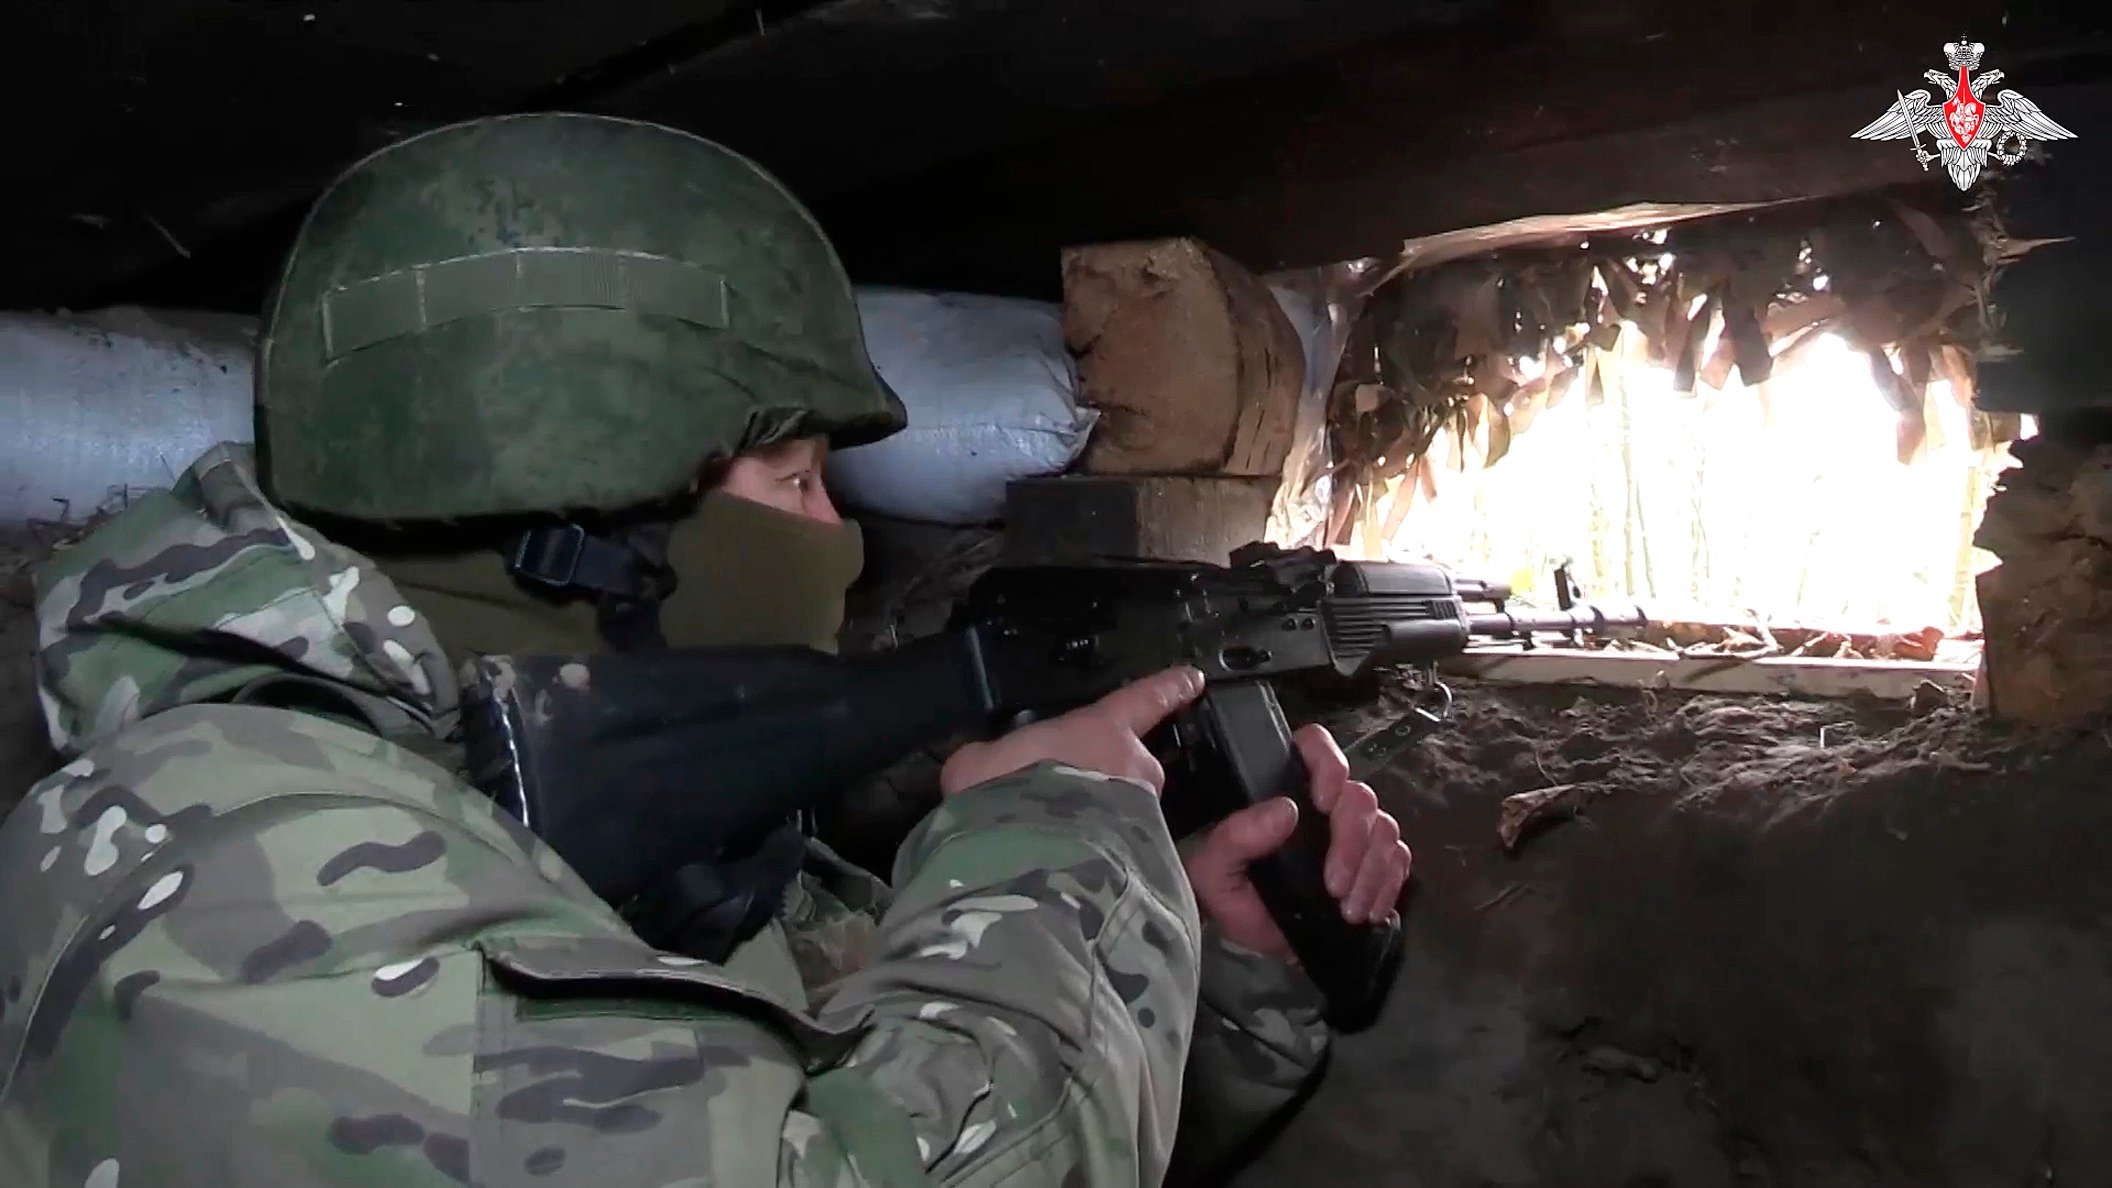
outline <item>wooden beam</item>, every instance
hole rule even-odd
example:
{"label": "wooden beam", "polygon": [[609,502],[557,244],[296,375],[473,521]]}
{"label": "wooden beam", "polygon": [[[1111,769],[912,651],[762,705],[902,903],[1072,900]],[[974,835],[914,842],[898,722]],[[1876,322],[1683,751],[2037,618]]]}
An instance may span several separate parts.
{"label": "wooden beam", "polygon": [[2112,82],[2093,85],[2019,87],[2052,118],[2078,134],[2079,140],[2043,146],[2044,163],[2003,170],[2002,211],[2005,232],[2015,240],[2044,241],[2000,272],[1991,298],[2003,314],[2003,342],[2009,351],[1980,361],[1975,389],[1976,405],[1983,411],[2043,414],[2112,407],[2112,362],[2106,358],[2101,328],[2076,310],[2100,308],[2112,294],[2112,247],[2102,230],[2112,222],[2112,162],[2090,149],[2112,134]]}
{"label": "wooden beam", "polygon": [[1726,214],[1763,209],[1776,204],[1765,202],[1685,204],[1642,202],[1593,213],[1529,216],[1442,232],[1405,240],[1391,266],[1395,272],[1407,272],[1434,267],[1449,261],[1515,249],[1572,246],[1595,235],[1638,230]]}
{"label": "wooden beam", "polygon": [[[1469,46],[1464,37],[1385,42],[1300,71],[1212,88],[1050,138],[871,187],[821,197],[822,214],[861,277],[1053,296],[1060,249],[1085,242],[1194,235],[1260,273],[1396,251],[1405,240],[1531,216],[1586,214],[1640,203],[1765,203],[1830,196],[1931,179],[1901,146],[1853,140],[1849,135],[1941,61],[1942,28],[1994,27],[2002,14],[1985,0],[1942,0],[1903,22],[1895,12],[1792,1],[1785,6],[1622,5],[1632,38],[1519,38],[1508,44]],[[2041,86],[2052,65],[2096,44],[2069,29],[2004,27],[2000,63],[2020,86]]]}
{"label": "wooden beam", "polygon": [[1409,31],[1420,37],[1496,19],[1502,0],[1329,0],[1325,21],[1299,0],[1214,0],[1210,5],[1092,5],[1070,0],[987,0],[974,4],[857,0],[643,0],[611,7],[564,0],[512,0],[504,27],[494,27],[487,0],[384,0],[303,10],[236,0],[172,0],[151,6],[43,4],[66,15],[12,22],[18,48],[68,82],[73,102],[51,105],[11,128],[10,153],[40,184],[0,189],[0,238],[12,250],[0,278],[0,307],[151,300],[254,310],[307,205],[327,181],[364,153],[423,128],[496,111],[587,110],[681,125],[757,158],[803,197],[860,186],[1068,129],[1090,113],[1137,108],[1218,80],[1243,78]]}
{"label": "wooden beam", "polygon": [[1714,657],[1683,658],[1632,653],[1572,651],[1541,649],[1531,652],[1482,652],[1455,657],[1439,666],[1444,673],[1500,683],[1582,685],[1631,689],[1672,689],[1719,694],[1833,698],[1871,696],[1888,700],[1910,701],[1923,683],[1933,684],[1947,692],[1972,693],[1975,666],[1936,662],[1769,658],[1748,660]]}
{"label": "wooden beam", "polygon": [[238,0],[170,0],[142,5],[38,3],[10,7],[9,42],[49,77],[67,79],[68,102],[47,104],[10,122],[9,159],[37,183],[0,191],[0,239],[10,266],[0,272],[0,306],[76,306],[136,296],[108,288],[168,275],[211,274],[224,268],[223,247],[260,221],[275,234],[243,256],[247,297],[231,307],[253,313],[304,208],[326,182],[359,157],[412,131],[490,112],[577,107],[580,89],[553,90],[553,79],[600,77],[616,62],[638,75],[664,68],[654,51],[691,57],[707,46],[753,35],[758,6],[783,7],[770,0],[642,0],[620,5],[521,0],[496,24],[489,6],[446,0],[375,0],[355,5],[261,5]]}
{"label": "wooden beam", "polygon": [[1130,175],[1128,196],[1087,193],[1053,177],[1040,189],[1013,193],[995,179],[938,194],[922,211],[897,210],[897,236],[869,235],[858,212],[834,210],[861,275],[908,284],[944,284],[981,290],[1052,295],[1058,254],[1066,245],[1129,237],[1192,234],[1261,273],[1368,256],[1390,257],[1411,240],[1516,220],[1594,215],[1638,204],[1735,208],[1841,195],[1929,179],[1909,153],[1895,146],[1822,135],[1871,107],[1871,91],[1856,89],[1775,99],[1653,126],[1475,156],[1445,157],[1401,146],[1399,162],[1350,174],[1327,162],[1310,162],[1303,175],[1259,170],[1239,183],[1182,188],[1124,166],[1106,171]]}

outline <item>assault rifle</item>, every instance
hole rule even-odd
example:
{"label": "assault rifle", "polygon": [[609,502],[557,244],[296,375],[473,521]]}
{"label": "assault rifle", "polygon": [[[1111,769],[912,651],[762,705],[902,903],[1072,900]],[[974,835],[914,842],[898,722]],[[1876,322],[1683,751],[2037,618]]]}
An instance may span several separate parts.
{"label": "assault rifle", "polygon": [[[1135,562],[997,567],[973,584],[946,631],[875,655],[847,659],[800,647],[681,649],[624,655],[487,657],[476,661],[465,705],[472,780],[556,850],[599,896],[621,908],[650,898],[674,871],[710,872],[751,860],[799,814],[920,747],[967,730],[992,732],[1091,702],[1129,681],[1181,662],[1206,675],[1204,694],[1148,741],[1168,769],[1166,808],[1177,832],[1280,795],[1302,807],[1292,842],[1250,871],[1256,889],[1345,1030],[1372,1020],[1399,958],[1399,923],[1350,925],[1322,883],[1328,824],[1306,800],[1307,778],[1273,683],[1315,673],[1353,679],[1381,665],[1428,668],[1482,640],[1602,634],[1647,623],[1642,611],[1575,604],[1565,578],[1561,610],[1532,613],[1507,610],[1508,587],[1455,577],[1435,565],[1340,561],[1329,551],[1248,545],[1229,564]],[[1363,758],[1401,746],[1442,723],[1444,714],[1421,708],[1353,749]],[[758,900],[732,895],[750,933],[774,910],[780,885]]]}

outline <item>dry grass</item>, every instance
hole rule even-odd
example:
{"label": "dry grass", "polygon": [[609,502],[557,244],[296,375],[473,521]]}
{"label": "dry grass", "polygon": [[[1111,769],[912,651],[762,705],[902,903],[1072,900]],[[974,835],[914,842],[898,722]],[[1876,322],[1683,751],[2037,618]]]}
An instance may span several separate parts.
{"label": "dry grass", "polygon": [[101,504],[83,518],[32,519],[17,527],[0,530],[0,602],[25,610],[34,605],[31,574],[35,566],[79,541],[128,507],[134,491],[121,487],[112,489]]}
{"label": "dry grass", "polygon": [[[1392,535],[1378,499],[1400,479],[1434,496],[1431,447],[1441,435],[1482,442],[1483,465],[1495,465],[1538,415],[1573,389],[1594,405],[1619,381],[1623,358],[1670,371],[1677,392],[1725,388],[1733,376],[1754,387],[1822,340],[1845,339],[1863,358],[1899,422],[1895,447],[1902,463],[1925,453],[1928,405],[1935,387],[1969,400],[1974,357],[1995,346],[1988,291],[1996,272],[2016,255],[1988,208],[1931,188],[1916,188],[1686,222],[1639,232],[1579,236],[1568,245],[1507,250],[1396,275],[1373,292],[1352,332],[1331,401],[1332,505],[1322,544],[1346,544],[1359,524],[1379,539]],[[1971,425],[1977,447],[1992,447],[2018,436],[2017,417],[1982,414]]]}

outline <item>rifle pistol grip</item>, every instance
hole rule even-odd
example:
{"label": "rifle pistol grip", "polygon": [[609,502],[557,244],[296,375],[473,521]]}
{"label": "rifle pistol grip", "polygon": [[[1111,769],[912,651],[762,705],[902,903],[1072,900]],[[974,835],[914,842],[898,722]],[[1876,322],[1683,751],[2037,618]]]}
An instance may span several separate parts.
{"label": "rifle pistol grip", "polygon": [[1217,817],[1285,795],[1299,808],[1298,825],[1289,843],[1249,868],[1249,878],[1308,975],[1326,999],[1328,1021],[1342,1031],[1358,1030],[1374,1022],[1397,970],[1402,949],[1398,914],[1378,924],[1353,924],[1343,918],[1338,901],[1326,890],[1324,872],[1330,837],[1329,821],[1309,800],[1310,775],[1292,741],[1290,728],[1271,685],[1263,679],[1210,684],[1192,708],[1198,754],[1192,756],[1199,796],[1220,801]]}

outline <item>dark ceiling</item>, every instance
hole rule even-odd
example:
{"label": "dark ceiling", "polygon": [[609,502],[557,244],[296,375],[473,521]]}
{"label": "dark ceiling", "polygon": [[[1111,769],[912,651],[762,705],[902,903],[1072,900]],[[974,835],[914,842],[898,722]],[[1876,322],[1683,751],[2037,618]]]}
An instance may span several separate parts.
{"label": "dark ceiling", "polygon": [[350,158],[413,130],[483,113],[541,108],[595,110],[660,120],[719,139],[764,161],[813,204],[861,278],[1016,292],[1050,292],[1064,244],[1134,235],[1197,233],[1259,269],[1387,251],[1405,237],[1534,214],[1573,213],[1644,201],[1774,201],[1912,179],[1906,152],[1847,140],[1966,30],[2050,111],[2046,88],[2098,80],[2105,60],[2106,5],[1949,0],[1728,5],[1677,0],[1224,0],[1184,5],[1111,0],[849,0],[737,4],[706,0],[159,0],[18,0],[9,15],[10,49],[22,56],[9,130],[22,184],[0,187],[1,307],[145,300],[252,309],[305,201]]}

